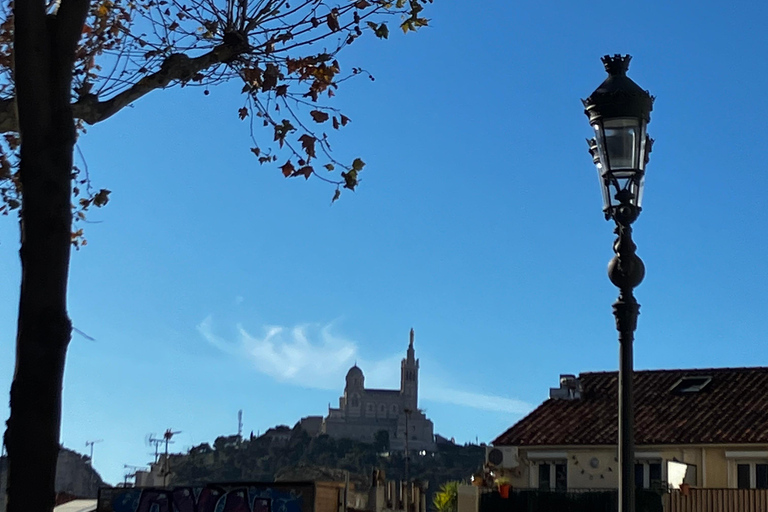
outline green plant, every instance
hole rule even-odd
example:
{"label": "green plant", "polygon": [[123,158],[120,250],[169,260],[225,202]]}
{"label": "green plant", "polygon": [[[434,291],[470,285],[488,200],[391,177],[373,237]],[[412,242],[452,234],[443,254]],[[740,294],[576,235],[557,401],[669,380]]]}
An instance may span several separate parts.
{"label": "green plant", "polygon": [[503,485],[511,485],[511,481],[508,477],[502,476],[495,478],[494,482],[497,487]]}
{"label": "green plant", "polygon": [[436,492],[433,498],[433,507],[438,512],[457,512],[458,508],[458,491],[459,481],[449,481],[441,485],[440,490]]}

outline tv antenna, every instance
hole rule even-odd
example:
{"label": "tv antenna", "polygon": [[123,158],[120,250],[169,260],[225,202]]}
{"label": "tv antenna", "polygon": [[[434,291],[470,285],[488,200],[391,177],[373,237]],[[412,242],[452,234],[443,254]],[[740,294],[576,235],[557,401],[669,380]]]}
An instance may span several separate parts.
{"label": "tv antenna", "polygon": [[163,435],[163,439],[165,443],[165,469],[163,473],[163,486],[166,487],[168,478],[171,472],[170,468],[169,449],[168,444],[173,442],[171,440],[174,435],[181,433],[181,431],[174,431],[170,428],[168,428]]}
{"label": "tv antenna", "polygon": [[99,440],[86,441],[85,445],[87,450],[90,446],[90,449],[89,462],[92,468],[93,466],[93,458],[94,444],[98,443],[103,442],[103,439],[97,439]]}
{"label": "tv antenna", "polygon": [[[124,469],[129,470],[124,473],[124,487],[128,487],[128,478],[135,478],[138,471],[146,471],[148,470],[147,466],[141,466],[126,464],[124,464]],[[134,481],[134,487],[136,484],[135,479]]]}
{"label": "tv antenna", "polygon": [[157,463],[159,458],[159,447],[164,443],[164,439],[155,437],[154,434],[150,433],[145,436],[145,443],[149,446],[154,446],[154,463]]}
{"label": "tv antenna", "polygon": [[165,454],[167,458],[169,453],[168,449],[168,445],[173,442],[170,440],[172,439],[174,435],[181,433],[181,431],[174,431],[173,432],[171,428],[167,429],[163,435],[163,440],[165,444]]}

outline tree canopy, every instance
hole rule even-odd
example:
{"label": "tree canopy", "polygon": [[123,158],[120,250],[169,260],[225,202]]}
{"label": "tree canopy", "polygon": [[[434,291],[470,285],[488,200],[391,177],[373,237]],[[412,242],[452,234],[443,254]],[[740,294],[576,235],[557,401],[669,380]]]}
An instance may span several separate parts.
{"label": "tree canopy", "polygon": [[[217,438],[212,447],[206,443],[192,448],[185,454],[172,455],[171,462],[171,485],[191,485],[222,481],[253,481],[331,479],[343,480],[345,470],[360,491],[367,489],[371,483],[371,474],[374,469],[383,470],[387,480],[404,480],[405,461],[403,452],[380,452],[376,443],[365,443],[347,439],[335,439],[326,435],[310,436],[299,427],[293,429],[290,439],[285,442],[271,440],[266,436],[240,440],[235,436]],[[469,445],[440,444],[436,452],[423,455],[410,453],[410,477],[427,484],[430,492],[438,491],[440,485],[448,481],[448,487],[468,478],[482,466],[485,452],[483,446]],[[445,505],[455,504],[455,497]]]}
{"label": "tree canopy", "polygon": [[[71,105],[78,132],[109,117],[154,90],[174,86],[202,88],[205,95],[215,85],[233,79],[242,82],[243,104],[236,115],[248,123],[253,145],[249,148],[260,164],[276,163],[285,177],[317,177],[336,185],[335,201],[343,188],[354,190],[365,162],[359,157],[350,162],[339,162],[332,156],[329,133],[346,126],[351,120],[330,102],[343,82],[356,75],[374,78],[360,67],[341,68],[339,53],[366,33],[387,40],[392,20],[406,33],[429,24],[422,12],[424,4],[433,0],[349,0],[335,4],[312,0],[97,0],[89,2],[72,69]],[[12,1],[0,6],[0,148],[0,213],[6,214],[21,207],[18,168],[19,131],[13,63],[18,56],[14,48],[15,21]],[[76,219],[83,220],[88,208],[104,206],[109,200],[109,189],[93,190],[84,171],[75,165],[73,170]],[[60,17],[60,9],[65,0],[50,0],[44,7],[49,18]]]}

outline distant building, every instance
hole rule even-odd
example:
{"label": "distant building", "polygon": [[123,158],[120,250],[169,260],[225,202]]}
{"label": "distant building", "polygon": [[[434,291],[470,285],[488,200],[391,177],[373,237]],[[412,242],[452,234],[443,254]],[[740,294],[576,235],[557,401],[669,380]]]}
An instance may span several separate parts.
{"label": "distant building", "polygon": [[[768,367],[648,370],[634,372],[635,428],[635,484],[638,489],[677,489],[686,483],[690,488],[713,489],[768,489]],[[496,473],[508,477],[513,487],[561,491],[617,487],[619,469],[617,457],[618,429],[618,372],[590,372],[579,375],[560,375],[560,387],[550,389],[550,398],[495,439],[487,451],[487,461]],[[702,505],[698,510],[713,510]]]}
{"label": "distant building", "polygon": [[347,373],[344,394],[339,398],[339,408],[329,408],[328,416],[323,419],[321,432],[335,438],[347,438],[367,442],[375,442],[378,432],[383,431],[388,433],[391,450],[405,450],[406,425],[408,432],[408,449],[416,451],[435,451],[434,425],[418,407],[418,382],[419,360],[415,358],[414,341],[414,332],[411,328],[410,341],[406,356],[401,363],[401,378],[400,389],[392,390],[365,388],[363,371],[355,364]]}
{"label": "distant building", "polygon": [[287,444],[291,437],[292,433],[291,428],[286,425],[280,425],[269,429],[263,434],[258,439],[269,439],[273,443],[281,445]]}
{"label": "distant building", "polygon": [[324,420],[323,416],[309,416],[303,418],[299,421],[298,426],[310,435],[314,437],[322,432],[323,420]]}
{"label": "distant building", "polygon": [[149,470],[136,470],[134,474],[135,480],[134,487],[158,487],[166,485],[166,476],[170,474],[168,470],[168,465],[166,462],[166,455],[161,453],[154,463],[149,463]]}

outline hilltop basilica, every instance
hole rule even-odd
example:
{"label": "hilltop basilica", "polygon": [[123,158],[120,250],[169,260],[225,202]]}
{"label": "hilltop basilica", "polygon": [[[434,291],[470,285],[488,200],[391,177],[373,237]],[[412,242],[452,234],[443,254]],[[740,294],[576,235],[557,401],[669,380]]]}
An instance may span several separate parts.
{"label": "hilltop basilica", "polygon": [[378,432],[383,430],[388,432],[391,450],[405,450],[406,425],[408,432],[408,451],[435,451],[433,424],[418,407],[418,382],[419,360],[415,358],[414,341],[414,330],[410,330],[410,341],[405,358],[401,362],[400,389],[389,390],[365,388],[363,371],[355,364],[347,373],[344,394],[339,399],[339,408],[329,408],[328,415],[320,421],[320,417],[309,417],[302,420],[302,427],[337,438],[348,438],[366,442],[373,442]]}

